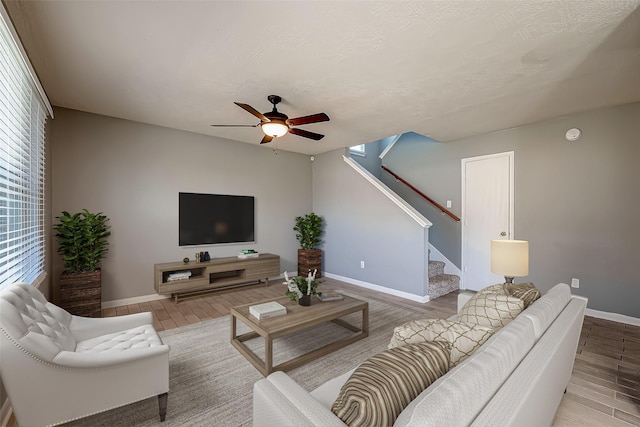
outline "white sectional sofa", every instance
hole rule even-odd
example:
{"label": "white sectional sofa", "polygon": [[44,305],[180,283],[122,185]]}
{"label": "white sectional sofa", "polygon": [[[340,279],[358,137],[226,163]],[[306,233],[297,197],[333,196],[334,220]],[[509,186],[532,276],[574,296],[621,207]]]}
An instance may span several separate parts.
{"label": "white sectional sofa", "polygon": [[[586,298],[571,295],[569,286],[562,283],[555,286],[504,327],[499,330],[469,357],[432,384],[408,405],[396,420],[394,426],[533,426],[537,427],[551,425],[570,378],[587,302]],[[350,371],[327,382],[311,392],[307,392],[284,372],[276,372],[254,384],[253,422],[255,427],[270,426],[345,426],[342,420],[333,414],[330,409],[341,388],[353,371]],[[458,303],[459,310],[470,297],[468,293],[461,293]]]}

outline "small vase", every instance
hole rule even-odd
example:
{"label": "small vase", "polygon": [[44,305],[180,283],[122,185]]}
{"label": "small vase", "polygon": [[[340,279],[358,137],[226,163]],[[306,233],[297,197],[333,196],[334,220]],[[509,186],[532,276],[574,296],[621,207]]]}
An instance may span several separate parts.
{"label": "small vase", "polygon": [[299,305],[306,306],[310,306],[311,304],[311,295],[304,295],[298,298],[300,299],[298,300],[299,304]]}

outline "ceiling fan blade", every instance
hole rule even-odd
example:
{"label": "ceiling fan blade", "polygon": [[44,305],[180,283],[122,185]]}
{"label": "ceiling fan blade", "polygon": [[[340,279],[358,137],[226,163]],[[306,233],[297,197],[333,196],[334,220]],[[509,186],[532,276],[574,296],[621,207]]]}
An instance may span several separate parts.
{"label": "ceiling fan blade", "polygon": [[294,128],[290,128],[289,131],[290,133],[307,138],[313,139],[314,140],[318,140],[323,139],[324,135],[300,129]]}
{"label": "ceiling fan blade", "polygon": [[258,111],[252,107],[250,105],[236,102],[233,102],[237,105],[245,110],[258,118],[262,121],[266,121],[266,122],[270,121],[266,116]]}
{"label": "ceiling fan blade", "polygon": [[324,113],[319,113],[317,114],[290,119],[288,121],[289,124],[293,126],[303,125],[307,124],[327,121],[331,119]]}
{"label": "ceiling fan blade", "polygon": [[261,144],[263,144],[271,142],[274,138],[274,137],[267,135],[266,134],[260,143]]}
{"label": "ceiling fan blade", "polygon": [[259,124],[253,125],[241,125],[223,124],[212,124],[209,126],[218,127],[255,127],[259,126]]}

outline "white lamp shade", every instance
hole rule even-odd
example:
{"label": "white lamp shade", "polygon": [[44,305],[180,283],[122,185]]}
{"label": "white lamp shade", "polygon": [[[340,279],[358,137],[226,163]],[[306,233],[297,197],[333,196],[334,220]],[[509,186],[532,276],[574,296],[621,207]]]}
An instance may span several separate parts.
{"label": "white lamp shade", "polygon": [[280,137],[284,135],[288,132],[288,126],[285,124],[278,121],[272,121],[261,124],[261,128],[265,134],[274,137]]}
{"label": "white lamp shade", "polygon": [[528,241],[516,240],[491,240],[491,272],[502,275],[506,277],[518,277],[527,276],[529,272],[529,245]]}

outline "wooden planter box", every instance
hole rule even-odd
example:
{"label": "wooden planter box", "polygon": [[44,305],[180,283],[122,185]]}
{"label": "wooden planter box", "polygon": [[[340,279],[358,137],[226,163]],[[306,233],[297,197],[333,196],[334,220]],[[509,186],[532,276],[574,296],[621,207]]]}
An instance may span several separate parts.
{"label": "wooden planter box", "polygon": [[101,310],[101,273],[99,269],[98,271],[93,272],[66,274],[61,275],[60,288],[60,306],[72,314],[87,317],[102,317]]}
{"label": "wooden planter box", "polygon": [[314,269],[317,269],[316,278],[322,277],[321,273],[322,255],[322,251],[319,249],[303,250],[305,249],[298,249],[298,276],[307,276],[310,271],[313,272]]}

